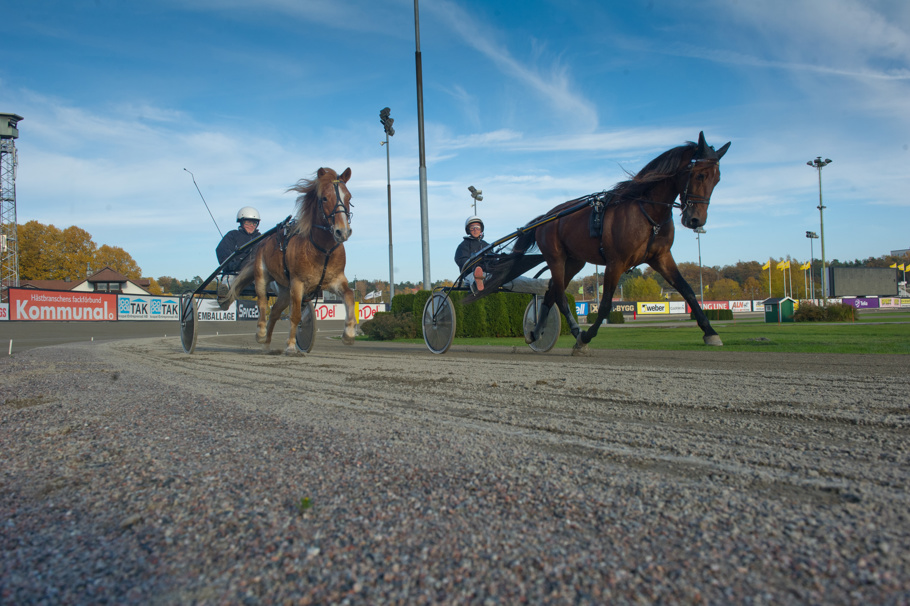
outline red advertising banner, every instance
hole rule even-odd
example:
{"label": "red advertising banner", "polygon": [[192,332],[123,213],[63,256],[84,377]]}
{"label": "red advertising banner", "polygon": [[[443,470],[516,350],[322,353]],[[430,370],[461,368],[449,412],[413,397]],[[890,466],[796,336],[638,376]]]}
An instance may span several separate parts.
{"label": "red advertising banner", "polygon": [[113,321],[117,319],[117,294],[62,291],[52,291],[16,288],[10,288],[9,292],[10,320],[53,321]]}
{"label": "red advertising banner", "polygon": [[[730,301],[705,301],[701,303],[702,310],[730,309]],[[691,313],[691,308],[687,303],[686,308],[686,313]]]}

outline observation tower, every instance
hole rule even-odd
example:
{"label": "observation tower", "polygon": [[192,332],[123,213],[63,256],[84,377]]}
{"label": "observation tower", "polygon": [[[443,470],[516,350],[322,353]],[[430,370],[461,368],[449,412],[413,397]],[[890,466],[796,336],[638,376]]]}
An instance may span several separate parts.
{"label": "observation tower", "polygon": [[15,142],[19,134],[17,125],[24,117],[8,113],[0,113],[0,301],[8,302],[8,287],[19,287],[18,245],[15,183],[18,162]]}

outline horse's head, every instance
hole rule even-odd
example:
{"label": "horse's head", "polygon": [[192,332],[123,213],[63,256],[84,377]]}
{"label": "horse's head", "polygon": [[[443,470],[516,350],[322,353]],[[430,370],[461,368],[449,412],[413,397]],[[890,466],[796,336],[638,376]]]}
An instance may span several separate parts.
{"label": "horse's head", "polygon": [[333,236],[336,242],[340,243],[344,242],[350,237],[352,230],[350,225],[351,217],[351,195],[346,185],[351,176],[351,169],[347,168],[340,176],[330,169],[320,168],[317,172],[317,180],[319,184],[317,192],[319,202],[322,209],[322,216],[328,230]]}
{"label": "horse's head", "polygon": [[707,144],[702,131],[699,136],[698,144],[693,146],[693,152],[690,160],[677,175],[677,184],[682,212],[681,222],[687,228],[693,229],[703,226],[707,220],[708,205],[714,188],[720,179],[719,161],[727,151],[731,143],[729,142],[717,150]]}

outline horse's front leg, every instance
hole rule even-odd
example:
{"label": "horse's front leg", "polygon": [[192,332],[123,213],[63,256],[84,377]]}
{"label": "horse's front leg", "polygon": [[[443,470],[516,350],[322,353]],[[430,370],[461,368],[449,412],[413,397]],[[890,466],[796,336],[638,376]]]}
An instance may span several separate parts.
{"label": "horse's front leg", "polygon": [[705,344],[711,346],[723,346],[722,340],[710,324],[697,299],[693,290],[680,273],[674,259],[667,253],[649,264],[657,271],[682,295],[693,311],[697,323],[704,333],[703,339]]}
{"label": "horse's front leg", "polygon": [[305,355],[297,350],[296,343],[296,333],[301,320],[302,310],[302,300],[304,292],[304,282],[291,278],[289,293],[290,301],[290,329],[289,336],[284,354],[290,356]]}
{"label": "horse's front leg", "polygon": [[343,283],[342,292],[345,305],[346,315],[345,328],[342,337],[343,344],[348,345],[353,345],[355,341],[355,334],[356,312],[354,302],[354,295],[345,278]]}

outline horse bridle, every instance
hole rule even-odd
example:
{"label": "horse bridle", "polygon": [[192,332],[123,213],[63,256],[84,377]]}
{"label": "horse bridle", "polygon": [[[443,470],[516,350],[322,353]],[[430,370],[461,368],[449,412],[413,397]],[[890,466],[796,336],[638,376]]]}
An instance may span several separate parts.
{"label": "horse bridle", "polygon": [[339,212],[345,213],[347,220],[350,224],[353,213],[343,204],[339,186],[342,182],[339,178],[332,181],[335,193],[336,203],[330,214],[325,212],[324,203],[327,199],[324,195],[320,200],[323,220],[325,221],[325,225],[319,227],[328,231],[331,231],[334,221],[335,215]]}
{"label": "horse bridle", "polygon": [[685,212],[689,204],[699,204],[710,205],[710,196],[706,197],[702,196],[691,196],[688,192],[693,170],[698,162],[707,162],[717,164],[718,160],[693,158],[688,164],[687,169],[687,180],[683,191],[679,196],[679,203],[673,204],[673,206],[680,209]]}

